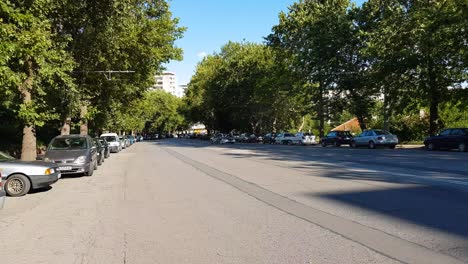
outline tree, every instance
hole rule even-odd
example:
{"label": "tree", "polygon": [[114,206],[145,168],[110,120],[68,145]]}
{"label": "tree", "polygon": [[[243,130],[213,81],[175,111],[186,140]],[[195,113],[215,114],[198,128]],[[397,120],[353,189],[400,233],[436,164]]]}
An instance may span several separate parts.
{"label": "tree", "polygon": [[[128,105],[136,98],[142,97],[145,91],[153,85],[155,75],[163,70],[162,64],[174,59],[181,59],[182,50],[174,46],[174,41],[181,37],[185,29],[178,26],[178,19],[173,18],[169,10],[169,4],[165,1],[130,0],[109,1],[111,0],[95,1],[86,0],[82,1],[62,0],[62,8],[52,17],[56,30],[65,38],[69,36],[72,40],[67,47],[77,64],[74,71],[79,90],[81,133],[87,133],[88,127],[88,121],[94,119],[100,122],[93,122],[97,129],[101,129],[114,118],[112,108],[116,106],[121,107]],[[101,72],[109,70],[132,70],[131,74],[114,74],[108,78]],[[88,111],[90,107],[99,108],[99,111]],[[68,111],[63,117],[68,118],[72,111]]]}
{"label": "tree", "polygon": [[49,0],[41,0],[37,1],[0,1],[0,19],[2,23],[2,29],[0,35],[0,83],[5,94],[19,103],[15,104],[7,104],[16,114],[23,127],[23,132],[21,160],[36,160],[36,147],[35,128],[43,125],[46,121],[56,118],[57,112],[47,104],[47,95],[54,93],[62,89],[73,88],[73,82],[69,75],[73,65],[71,58],[64,49],[65,42],[54,41],[56,36],[52,31],[50,21],[46,18],[53,10],[53,6]]}
{"label": "tree", "polygon": [[289,13],[279,13],[279,24],[273,27],[273,33],[267,37],[268,44],[281,52],[285,53],[285,61],[302,88],[298,92],[308,99],[320,123],[319,128],[320,137],[324,135],[325,120],[328,115],[328,110],[330,106],[330,98],[336,90],[338,77],[342,72],[343,63],[341,53],[350,35],[350,22],[347,15],[347,11],[349,7],[349,1],[345,0],[319,1],[313,0],[302,0],[289,7]]}
{"label": "tree", "polygon": [[389,0],[383,1],[371,0],[364,4],[362,11],[363,17],[366,24],[366,51],[372,58],[372,68],[374,79],[382,88],[385,97],[384,106],[384,116],[387,121],[391,110],[400,111],[413,100],[418,100],[430,108],[429,134],[434,135],[441,124],[439,113],[439,105],[446,100],[449,87],[458,88],[466,78],[467,69],[466,64],[467,58],[465,52],[467,40],[466,36],[467,26],[466,11],[467,5],[465,1],[451,0],[438,1],[400,0]]}
{"label": "tree", "polygon": [[282,64],[276,64],[274,50],[261,44],[229,42],[221,48],[221,52],[207,57],[198,65],[196,72],[189,85],[185,101],[184,112],[189,120],[193,122],[203,122],[208,128],[228,132],[233,130],[257,133],[283,128],[291,123],[291,118],[297,117],[301,111],[296,106],[294,98],[285,87],[289,88],[288,76],[282,74],[284,69]]}

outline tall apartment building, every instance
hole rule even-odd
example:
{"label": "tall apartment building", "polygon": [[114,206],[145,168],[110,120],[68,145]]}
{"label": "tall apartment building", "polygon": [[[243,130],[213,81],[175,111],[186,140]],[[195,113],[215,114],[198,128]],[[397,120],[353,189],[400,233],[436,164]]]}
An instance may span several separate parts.
{"label": "tall apartment building", "polygon": [[179,85],[178,88],[178,92],[177,96],[180,97],[180,98],[185,96],[185,93],[188,87],[188,85],[184,84],[186,85]]}
{"label": "tall apartment building", "polygon": [[151,88],[154,89],[161,89],[173,95],[178,96],[176,95],[177,85],[177,78],[175,73],[166,71],[161,75],[155,76],[156,82],[156,84]]}
{"label": "tall apartment building", "polygon": [[155,76],[156,82],[156,84],[149,90],[161,89],[175,96],[180,98],[184,96],[187,85],[178,85],[177,81],[177,77],[175,73],[173,72],[166,71],[161,75]]}

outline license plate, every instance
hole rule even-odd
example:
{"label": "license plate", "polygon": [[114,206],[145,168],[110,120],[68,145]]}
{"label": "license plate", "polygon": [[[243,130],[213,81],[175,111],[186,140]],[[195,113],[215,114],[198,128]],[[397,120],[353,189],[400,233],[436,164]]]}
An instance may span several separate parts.
{"label": "license plate", "polygon": [[71,167],[58,167],[59,172],[60,171],[65,171],[70,170],[73,168]]}

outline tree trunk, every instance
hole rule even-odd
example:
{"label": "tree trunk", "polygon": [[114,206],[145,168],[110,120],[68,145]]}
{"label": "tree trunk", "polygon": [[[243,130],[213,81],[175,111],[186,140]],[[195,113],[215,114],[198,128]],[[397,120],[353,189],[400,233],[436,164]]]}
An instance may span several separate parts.
{"label": "tree trunk", "polygon": [[324,110],[325,112],[324,106],[324,102],[323,85],[321,84],[320,83],[319,92],[318,116],[319,122],[319,136],[320,138],[324,137],[324,133],[325,117]]}
{"label": "tree trunk", "polygon": [[439,114],[438,107],[441,99],[440,97],[440,93],[438,88],[437,85],[433,71],[433,63],[431,59],[428,64],[429,83],[430,95],[430,116],[429,120],[430,124],[429,131],[429,135],[433,136],[437,134],[439,127]]}
{"label": "tree trunk", "polygon": [[359,124],[359,125],[362,131],[366,130],[367,129],[367,125],[365,121],[365,118],[363,116],[359,116],[357,117]]}
{"label": "tree trunk", "polygon": [[80,126],[80,135],[88,135],[88,130],[87,109],[87,105],[84,104],[80,106],[80,117],[81,121]]}
{"label": "tree trunk", "polygon": [[70,133],[70,124],[69,119],[70,121],[69,117],[65,117],[64,119],[63,117],[63,121],[62,126],[60,131],[61,133],[61,135],[69,135]]}
{"label": "tree trunk", "polygon": [[[34,125],[26,122],[23,128],[22,148],[21,155],[21,160],[26,161],[31,161],[36,160],[37,153],[36,146],[36,141],[35,130]],[[31,58],[26,58],[28,69],[28,75],[26,80],[22,84],[19,88],[22,95],[23,104],[28,105],[32,104],[32,98],[31,91],[33,83],[34,74],[33,69],[33,64]]]}
{"label": "tree trunk", "polygon": [[303,115],[302,120],[300,127],[298,128],[298,132],[302,132],[302,130],[305,124],[305,115],[304,117]]}
{"label": "tree trunk", "polygon": [[277,121],[277,117],[275,117],[272,125],[272,132],[275,133],[277,132],[277,127],[276,129]]}
{"label": "tree trunk", "polygon": [[383,118],[384,120],[383,125],[383,129],[387,131],[389,131],[389,115],[390,117],[389,109],[389,105],[387,92],[385,88],[384,89],[384,95],[383,112]]}

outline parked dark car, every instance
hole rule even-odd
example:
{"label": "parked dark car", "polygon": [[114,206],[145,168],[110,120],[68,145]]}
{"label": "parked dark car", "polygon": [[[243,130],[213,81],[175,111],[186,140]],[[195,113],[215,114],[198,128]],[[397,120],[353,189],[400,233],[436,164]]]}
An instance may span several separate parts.
{"label": "parked dark car", "polygon": [[105,158],[105,146],[104,146],[100,143],[99,139],[95,138],[93,138],[93,142],[96,147],[97,151],[97,165],[100,166],[104,162]]}
{"label": "parked dark car", "polygon": [[97,138],[101,144],[104,148],[105,152],[104,150],[104,158],[109,158],[110,156],[111,148],[109,144],[105,138]]}
{"label": "parked dark car", "polygon": [[[26,194],[31,190],[46,187],[58,181],[62,174],[57,169],[57,165],[49,162],[35,161],[30,162],[18,160],[0,151],[0,170],[2,174],[0,177],[3,177],[4,189],[9,196],[21,196]],[[0,191],[1,193],[1,186]]]}
{"label": "parked dark car", "polygon": [[261,142],[263,138],[254,134],[251,134],[251,136],[250,134],[246,140],[246,143],[257,143]]}
{"label": "parked dark car", "polygon": [[338,147],[344,144],[350,144],[353,138],[352,134],[348,131],[330,131],[326,136],[321,138],[320,143],[324,148],[328,145],[332,145]]}
{"label": "parked dark car", "polygon": [[92,176],[97,167],[98,158],[97,149],[90,136],[80,135],[61,135],[52,139],[51,143],[50,143],[44,156],[44,161],[49,162],[55,162],[58,166],[58,170],[63,174],[80,174],[82,173],[86,176]]}
{"label": "parked dark car", "polygon": [[269,133],[264,136],[263,137],[262,142],[265,144],[275,144],[276,133]]}
{"label": "parked dark car", "polygon": [[468,151],[468,128],[450,128],[441,131],[438,135],[426,138],[424,144],[427,150],[448,149],[457,149],[462,152]]}

